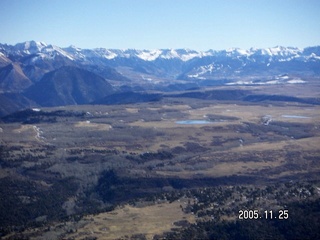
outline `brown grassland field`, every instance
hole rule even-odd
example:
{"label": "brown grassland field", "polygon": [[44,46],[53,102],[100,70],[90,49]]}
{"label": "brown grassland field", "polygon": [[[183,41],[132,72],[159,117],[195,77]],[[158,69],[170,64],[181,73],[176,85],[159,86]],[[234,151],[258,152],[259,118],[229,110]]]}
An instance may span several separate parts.
{"label": "brown grassland field", "polygon": [[[320,157],[320,105],[282,101],[271,101],[251,102],[224,100],[207,100],[192,98],[166,97],[157,102],[120,105],[91,105],[42,108],[41,111],[55,114],[31,116],[26,119],[0,123],[1,165],[0,171],[1,193],[1,210],[6,216],[1,219],[7,223],[1,227],[5,239],[16,239],[22,236],[32,239],[151,239],[155,236],[177,229],[183,229],[185,224],[193,224],[199,221],[205,221],[208,216],[195,215],[195,211],[184,210],[196,199],[184,193],[171,201],[159,195],[192,189],[218,187],[243,186],[247,188],[263,187],[274,184],[292,181],[313,183],[319,189]],[[301,84],[284,86],[255,86],[239,87],[239,89],[252,91],[257,94],[272,94],[319,98],[319,86],[316,82],[308,85]],[[8,216],[10,211],[21,219],[16,228],[12,227],[17,221],[14,216]],[[221,217],[227,220],[235,220],[236,214]],[[103,174],[112,171],[112,176],[103,181]],[[202,120],[191,124],[180,123],[187,120]],[[270,200],[266,201],[264,206],[271,206]],[[230,89],[225,87],[217,87],[213,89]],[[9,209],[15,204],[21,206]],[[41,204],[47,207],[38,209]]]}

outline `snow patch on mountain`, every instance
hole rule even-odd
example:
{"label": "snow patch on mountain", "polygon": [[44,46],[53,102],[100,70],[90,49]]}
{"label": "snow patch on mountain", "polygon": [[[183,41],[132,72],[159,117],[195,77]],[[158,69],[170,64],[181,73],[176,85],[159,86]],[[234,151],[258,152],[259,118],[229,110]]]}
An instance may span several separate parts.
{"label": "snow patch on mountain", "polygon": [[42,53],[46,53],[53,57],[56,57],[54,56],[59,55],[67,58],[71,60],[75,60],[74,59],[71,54],[68,53],[62,49],[56,46],[52,45],[50,45],[46,46],[43,50]]}
{"label": "snow patch on mountain", "polygon": [[[103,48],[97,48],[93,50],[94,54],[95,52],[97,56],[110,60],[115,58],[119,55],[118,54],[114,52],[111,50],[110,50]],[[86,54],[83,55],[86,56]]]}
{"label": "snow patch on mountain", "polygon": [[206,79],[203,77],[201,77],[202,76],[208,73],[210,74],[215,70],[219,70],[220,68],[219,64],[218,66],[217,64],[217,68],[213,63],[208,65],[202,66],[201,66],[195,69],[194,72],[196,72],[196,74],[189,74],[188,77],[191,78],[198,78],[200,77],[202,78],[199,79]]}
{"label": "snow patch on mountain", "polygon": [[19,43],[14,46],[13,50],[21,53],[30,54],[34,54],[42,51],[43,48],[47,47],[47,44],[43,42],[31,41],[27,41],[23,43]]}
{"label": "snow patch on mountain", "polygon": [[161,55],[162,51],[157,49],[156,50],[152,50],[150,51],[146,50],[142,51],[141,52],[137,54],[137,57],[143,60],[148,61],[153,61],[157,59],[160,55]]}
{"label": "snow patch on mountain", "polygon": [[293,79],[286,82],[292,84],[302,83],[306,83],[307,82],[301,79]]}

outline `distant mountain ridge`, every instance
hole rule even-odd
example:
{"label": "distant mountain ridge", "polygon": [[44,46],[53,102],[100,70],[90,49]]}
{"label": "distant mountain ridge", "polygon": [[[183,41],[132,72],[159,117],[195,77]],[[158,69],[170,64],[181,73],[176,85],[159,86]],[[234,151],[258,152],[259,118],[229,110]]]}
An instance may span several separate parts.
{"label": "distant mountain ridge", "polygon": [[[54,106],[72,104],[87,104],[92,102],[113,103],[122,102],[121,98],[126,97],[124,102],[141,101],[148,99],[154,99],[152,95],[142,93],[149,90],[162,91],[168,92],[195,89],[205,86],[230,85],[293,84],[307,83],[309,78],[320,78],[320,46],[309,47],[302,49],[293,47],[253,48],[247,50],[236,48],[225,50],[218,50],[199,51],[187,49],[160,49],[148,50],[126,49],[109,49],[103,48],[83,49],[72,46],[63,48],[42,42],[27,41],[13,45],[0,44],[0,94],[11,93],[2,96],[8,104],[12,105],[12,111],[22,108],[25,96],[29,99],[26,107],[35,102],[41,106]],[[10,113],[10,107],[4,107],[0,105],[3,113]],[[137,90],[140,94],[123,94],[123,92],[132,92]],[[17,98],[20,104],[14,104]]]}
{"label": "distant mountain ridge", "polygon": [[39,54],[37,53],[49,54],[48,57],[53,57],[53,54],[58,55],[62,55],[72,60],[90,59],[98,57],[110,60],[117,58],[138,58],[145,61],[154,61],[158,59],[178,59],[182,61],[188,61],[195,58],[201,58],[210,56],[227,57],[251,57],[252,60],[257,56],[265,56],[275,58],[281,61],[288,61],[294,59],[306,60],[310,58],[320,59],[320,46],[310,47],[302,49],[294,47],[288,47],[278,46],[270,48],[251,48],[248,50],[237,48],[232,48],[225,50],[214,50],[210,49],[206,51],[199,51],[188,49],[155,49],[151,50],[125,49],[108,49],[104,48],[84,49],[78,48],[72,45],[66,48],[62,48],[42,42],[28,41],[27,42],[19,43],[15,45],[0,44],[0,51],[9,55],[17,55],[24,56],[32,54]]}
{"label": "distant mountain ridge", "polygon": [[[38,81],[46,72],[54,70],[62,66],[77,66],[92,71],[101,76],[106,78],[110,78],[110,71],[113,71],[112,76],[117,75],[116,80],[121,79],[125,81],[136,79],[143,81],[147,80],[154,83],[157,78],[168,80],[216,80],[227,79],[237,82],[239,78],[257,76],[268,79],[274,76],[285,74],[302,75],[320,75],[320,46],[308,47],[303,49],[292,47],[285,47],[279,46],[271,48],[252,48],[248,50],[233,48],[226,50],[219,50],[198,51],[187,49],[158,49],[152,50],[122,49],[109,49],[103,48],[87,49],[83,49],[72,46],[66,48],[62,48],[41,42],[30,41],[13,45],[0,44],[0,55],[7,64],[8,58],[13,62],[19,62],[26,75],[33,82]],[[109,73],[106,73],[106,69],[109,69]]]}

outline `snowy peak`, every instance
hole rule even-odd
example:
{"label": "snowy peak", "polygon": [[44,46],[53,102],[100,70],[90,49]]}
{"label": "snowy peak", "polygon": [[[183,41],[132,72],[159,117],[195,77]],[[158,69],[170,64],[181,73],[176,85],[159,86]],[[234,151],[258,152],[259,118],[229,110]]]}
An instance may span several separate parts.
{"label": "snowy peak", "polygon": [[136,55],[139,58],[146,61],[153,61],[159,57],[162,53],[162,51],[160,50],[155,50],[147,51],[149,50],[144,50],[142,51]]}
{"label": "snowy peak", "polygon": [[43,42],[31,41],[25,41],[27,42],[19,43],[13,46],[9,45],[1,45],[0,43],[0,50],[7,58],[9,55],[14,56],[22,56],[36,55],[41,58],[44,59],[51,59],[57,57],[55,56],[60,56],[68,58],[69,60],[73,60],[72,54],[70,54],[59,47],[58,46],[50,45],[52,44],[48,45],[47,44]]}
{"label": "snowy peak", "polygon": [[252,54],[250,51],[238,48],[231,48],[225,51],[227,56],[248,56]]}
{"label": "snowy peak", "polygon": [[265,55],[273,57],[293,57],[299,55],[301,55],[303,51],[302,49],[290,47],[285,47],[277,46],[272,48],[258,49],[250,49],[251,55]]}
{"label": "snowy peak", "polygon": [[47,47],[46,43],[42,42],[31,41],[27,41],[23,43],[19,43],[14,46],[14,50],[16,51],[20,51],[22,53],[31,54],[40,53],[43,48]]}
{"label": "snowy peak", "polygon": [[68,58],[70,60],[74,60],[73,55],[65,51],[59,47],[53,45],[49,45],[47,46],[42,49],[41,49],[40,53],[42,53],[50,55],[50,57],[61,56]]}
{"label": "snowy peak", "polygon": [[194,50],[186,49],[166,49],[168,50],[163,50],[163,52],[161,56],[160,57],[164,59],[179,59],[185,62],[194,58],[199,58],[202,56],[201,52],[198,52]]}
{"label": "snowy peak", "polygon": [[298,54],[302,52],[301,49],[291,47],[287,47],[278,46],[271,48],[268,49],[271,55],[282,55],[280,56],[294,55]]}

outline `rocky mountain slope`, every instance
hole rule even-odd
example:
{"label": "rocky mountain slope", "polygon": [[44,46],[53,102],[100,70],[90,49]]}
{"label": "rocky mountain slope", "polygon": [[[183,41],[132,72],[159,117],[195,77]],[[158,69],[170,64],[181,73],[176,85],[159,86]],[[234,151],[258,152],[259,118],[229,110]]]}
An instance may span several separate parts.
{"label": "rocky mountain slope", "polygon": [[56,106],[69,105],[86,104],[104,97],[113,92],[112,86],[103,78],[93,73],[86,70],[69,66],[62,67],[57,70],[47,73],[40,81],[36,83],[25,92],[25,95],[30,99],[42,106]]}

